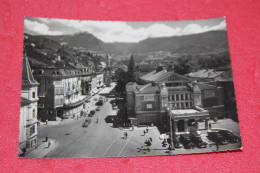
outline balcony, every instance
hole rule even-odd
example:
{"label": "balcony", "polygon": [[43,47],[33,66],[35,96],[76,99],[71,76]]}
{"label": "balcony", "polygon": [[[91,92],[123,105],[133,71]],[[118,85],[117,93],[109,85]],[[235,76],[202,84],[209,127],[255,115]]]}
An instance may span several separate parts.
{"label": "balcony", "polygon": [[209,112],[206,110],[201,111],[193,109],[183,109],[181,110],[172,110],[170,111],[170,115],[173,119],[177,119],[180,118],[180,119],[187,118],[202,118],[209,117]]}
{"label": "balcony", "polygon": [[38,122],[36,119],[29,119],[28,121],[27,119],[26,126],[27,127],[31,126]]}
{"label": "balcony", "polygon": [[91,97],[85,96],[79,96],[79,98],[72,100],[74,101],[70,101],[66,100],[64,103],[64,107],[72,107],[77,106],[83,103],[89,99]]}

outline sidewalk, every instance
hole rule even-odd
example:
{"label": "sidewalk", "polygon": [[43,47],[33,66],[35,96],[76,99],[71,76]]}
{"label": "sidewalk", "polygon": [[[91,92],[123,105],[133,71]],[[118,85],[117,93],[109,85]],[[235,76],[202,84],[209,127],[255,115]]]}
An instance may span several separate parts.
{"label": "sidewalk", "polygon": [[57,147],[58,143],[57,141],[53,139],[49,139],[51,145],[50,146],[49,148],[48,146],[48,142],[44,142],[39,145],[36,149],[31,151],[24,156],[24,158],[43,158],[54,149]]}

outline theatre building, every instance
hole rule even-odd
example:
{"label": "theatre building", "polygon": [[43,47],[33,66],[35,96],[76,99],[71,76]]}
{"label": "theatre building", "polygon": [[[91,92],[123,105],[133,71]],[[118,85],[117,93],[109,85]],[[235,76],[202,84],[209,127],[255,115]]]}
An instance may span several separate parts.
{"label": "theatre building", "polygon": [[37,107],[38,97],[37,92],[39,83],[34,79],[28,60],[26,56],[25,57],[24,55],[23,60],[22,80],[21,97],[20,116],[19,131],[19,155],[24,153],[25,151],[29,151],[33,149],[37,146],[38,141],[37,140],[38,131],[37,130],[37,121],[38,123],[37,116]]}
{"label": "theatre building", "polygon": [[[203,104],[204,94],[200,88],[201,84],[186,77],[175,73],[172,70],[168,71],[160,64],[157,69],[141,77],[139,84],[133,83],[128,83],[126,87],[127,99],[127,114],[132,123],[137,125],[146,124],[160,124],[169,127],[171,119],[174,132],[185,132],[194,130],[198,130],[198,121],[205,121],[205,129],[208,129],[208,121],[210,118],[209,110],[204,109]],[[207,89],[208,86],[204,86],[203,90],[210,92],[211,91],[218,92],[219,88],[211,89],[213,88]],[[222,104],[220,98],[211,103],[218,106]]]}
{"label": "theatre building", "polygon": [[39,118],[43,121],[49,120],[53,121],[57,120],[58,117],[63,119],[72,118],[76,118],[81,116],[87,111],[85,103],[91,96],[91,75],[90,71],[86,68],[79,69],[65,68],[43,68],[37,69],[35,68],[33,73],[36,80],[40,83],[38,92],[39,96],[38,108]]}

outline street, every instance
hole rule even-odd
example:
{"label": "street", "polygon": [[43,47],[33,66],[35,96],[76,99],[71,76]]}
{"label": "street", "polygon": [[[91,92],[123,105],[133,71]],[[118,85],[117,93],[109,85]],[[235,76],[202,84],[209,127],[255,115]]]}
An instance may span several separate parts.
{"label": "street", "polygon": [[[147,127],[135,127],[134,131],[131,129],[125,129],[113,128],[113,124],[105,121],[108,115],[112,115],[115,114],[110,103],[113,98],[108,98],[107,102],[105,102],[103,106],[100,106],[100,111],[97,111],[93,117],[89,117],[92,121],[88,128],[81,125],[85,122],[86,118],[65,120],[57,125],[42,125],[39,129],[39,138],[44,138],[46,135],[50,138],[56,140],[58,144],[53,151],[46,155],[47,158],[83,158],[106,157],[138,156],[160,155],[177,154],[186,154],[208,152],[216,151],[216,145],[207,139],[205,132],[202,136],[202,139],[210,145],[204,149],[199,149],[197,148],[188,150],[183,148],[174,150],[169,153],[168,147],[162,147],[162,140],[159,139],[160,134],[157,127],[149,127],[149,132],[145,136],[143,132]],[[239,144],[229,144],[219,146],[219,151],[222,151],[240,148]],[[226,124],[224,122],[213,124],[211,126],[218,128],[218,125],[233,127],[232,131],[236,131],[237,127],[233,125],[232,121],[228,120]],[[97,95],[90,99],[92,101],[88,103],[91,110],[95,110],[95,103],[100,96]],[[151,137],[153,140],[152,145],[148,147],[144,144],[145,140]],[[124,139],[124,132],[128,133],[127,139]],[[200,126],[204,126],[202,122]],[[98,124],[96,121],[98,117]]]}

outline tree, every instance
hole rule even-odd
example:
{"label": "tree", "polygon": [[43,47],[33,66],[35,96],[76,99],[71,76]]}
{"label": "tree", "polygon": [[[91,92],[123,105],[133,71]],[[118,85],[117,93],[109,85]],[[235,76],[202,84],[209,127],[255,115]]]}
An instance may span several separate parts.
{"label": "tree", "polygon": [[129,77],[128,72],[123,71],[125,70],[119,69],[115,72],[115,76],[114,76],[117,83],[116,88],[115,86],[115,91],[118,95],[119,97],[123,97],[123,98],[125,97],[126,89],[126,85],[129,81]]}
{"label": "tree", "polygon": [[135,77],[134,73],[135,69],[135,64],[133,55],[131,55],[130,60],[128,65],[128,69],[127,73],[128,73],[129,82],[134,82],[135,81]]}

